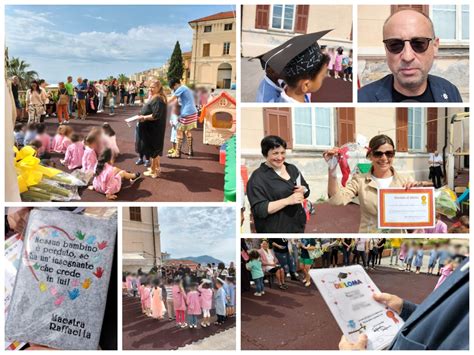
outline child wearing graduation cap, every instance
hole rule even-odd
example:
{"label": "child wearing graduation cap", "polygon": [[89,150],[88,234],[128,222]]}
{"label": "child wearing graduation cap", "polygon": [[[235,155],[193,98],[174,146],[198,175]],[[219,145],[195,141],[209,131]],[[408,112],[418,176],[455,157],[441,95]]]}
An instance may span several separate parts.
{"label": "child wearing graduation cap", "polygon": [[[267,73],[268,66],[275,74],[272,79],[278,78],[278,82],[272,81],[277,87],[282,81],[286,84],[278,97],[274,98],[274,102],[286,102],[290,103],[309,102],[309,95],[313,92],[319,90],[326,75],[329,61],[329,56],[323,53],[317,42],[317,41],[331,30],[328,30],[294,37],[281,45],[258,57]],[[268,75],[263,80],[268,82]],[[264,88],[268,87],[263,85]]]}

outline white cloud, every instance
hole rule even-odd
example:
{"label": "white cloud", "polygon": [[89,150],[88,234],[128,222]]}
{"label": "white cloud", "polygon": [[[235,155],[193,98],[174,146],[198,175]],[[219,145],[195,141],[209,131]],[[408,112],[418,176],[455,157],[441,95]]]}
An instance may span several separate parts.
{"label": "white cloud", "polygon": [[99,64],[118,62],[155,62],[157,67],[171,56],[172,51],[177,40],[179,41],[183,50],[190,50],[192,43],[192,30],[186,25],[154,25],[134,27],[125,32],[105,32],[93,31],[76,34],[66,32],[50,26],[54,24],[48,20],[46,13],[36,14],[23,10],[15,10],[13,15],[5,15],[6,29],[6,45],[10,48],[12,53],[21,53],[27,61],[29,57],[42,57],[44,61],[61,58],[70,63],[86,61]]}
{"label": "white cloud", "polygon": [[50,13],[38,12],[40,13],[30,11],[28,10],[20,9],[16,9],[12,12],[14,12],[16,16],[14,16],[20,19],[28,19],[35,23],[41,22],[40,23],[51,25],[54,26],[56,25],[48,19],[51,15]]}
{"label": "white cloud", "polygon": [[85,17],[93,19],[100,21],[102,21],[107,22],[108,20],[100,16],[94,16],[89,14],[85,14],[84,17]]}

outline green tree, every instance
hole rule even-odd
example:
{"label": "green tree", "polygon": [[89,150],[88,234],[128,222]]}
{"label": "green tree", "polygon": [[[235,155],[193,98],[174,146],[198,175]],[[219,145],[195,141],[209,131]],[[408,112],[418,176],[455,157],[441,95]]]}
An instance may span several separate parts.
{"label": "green tree", "polygon": [[12,57],[11,59],[7,60],[6,68],[7,70],[7,76],[10,77],[17,76],[19,79],[21,89],[24,90],[28,89],[32,81],[38,79],[38,72],[31,70],[27,70],[31,65],[27,63],[19,58]]}
{"label": "green tree", "polygon": [[117,78],[117,79],[119,83],[120,84],[124,84],[128,83],[130,79],[124,74],[119,74]]}
{"label": "green tree", "polygon": [[168,82],[172,79],[177,79],[181,80],[183,76],[184,68],[182,54],[180,46],[179,41],[177,41],[170,59],[169,70],[168,68],[167,76]]}

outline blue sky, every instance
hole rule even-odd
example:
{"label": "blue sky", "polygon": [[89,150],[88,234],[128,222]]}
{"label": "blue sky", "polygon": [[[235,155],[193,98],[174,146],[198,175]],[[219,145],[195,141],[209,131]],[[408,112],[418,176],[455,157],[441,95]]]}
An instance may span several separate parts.
{"label": "blue sky", "polygon": [[221,260],[227,264],[231,261],[235,261],[236,235],[235,236],[236,221],[235,208],[231,207],[158,207],[158,218],[160,226],[161,236],[161,251],[170,253],[172,258],[178,258],[192,256],[209,255]]}
{"label": "blue sky", "polygon": [[97,79],[122,73],[130,74],[147,69],[162,66],[170,57],[176,41],[180,42],[182,51],[190,51],[192,44],[192,31],[187,22],[219,12],[236,10],[231,6],[206,5],[202,6],[140,5],[133,6],[119,5],[93,5],[81,6],[77,5],[61,6],[7,5],[5,9],[6,42],[10,57],[19,57],[31,65],[31,69],[35,70],[51,84],[65,79],[68,75]]}

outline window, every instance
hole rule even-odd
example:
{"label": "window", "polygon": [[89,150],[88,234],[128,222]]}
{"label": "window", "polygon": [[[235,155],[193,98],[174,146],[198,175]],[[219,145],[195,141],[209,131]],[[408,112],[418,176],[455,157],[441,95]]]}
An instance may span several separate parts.
{"label": "window", "polygon": [[273,29],[291,31],[293,30],[294,26],[295,9],[295,5],[272,5],[271,28]]}
{"label": "window", "polygon": [[306,147],[323,148],[334,146],[334,123],[333,110],[330,108],[315,108],[303,107],[301,108],[294,108],[293,113],[293,121],[294,141],[296,146]]}
{"label": "window", "polygon": [[228,23],[224,25],[224,31],[231,31],[233,27],[233,24],[232,23]]}
{"label": "window", "polygon": [[230,42],[224,42],[223,51],[223,55],[229,55],[230,51]]}
{"label": "window", "polygon": [[141,208],[139,207],[129,207],[130,216],[130,220],[132,221],[136,221],[140,222],[142,221],[141,216]]}
{"label": "window", "polygon": [[425,121],[425,112],[423,108],[408,108],[408,149],[411,151],[425,151],[424,135]]}
{"label": "window", "polygon": [[210,55],[210,44],[208,43],[204,44],[203,45],[203,52],[202,56],[205,57],[209,57]]}
{"label": "window", "polygon": [[208,26],[204,26],[204,31],[205,33],[213,31],[212,30],[212,25],[206,25]]}
{"label": "window", "polygon": [[469,41],[469,5],[432,5],[432,17],[436,36],[443,40],[462,41]]}

